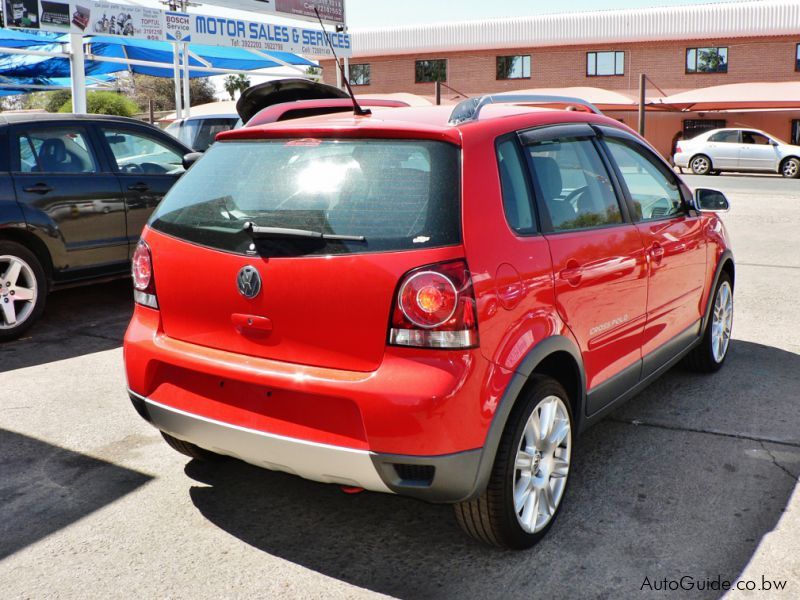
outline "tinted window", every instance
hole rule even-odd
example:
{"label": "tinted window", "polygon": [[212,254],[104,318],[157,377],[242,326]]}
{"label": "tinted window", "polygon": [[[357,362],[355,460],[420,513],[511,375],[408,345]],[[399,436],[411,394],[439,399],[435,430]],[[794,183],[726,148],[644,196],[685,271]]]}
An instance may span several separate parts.
{"label": "tinted window", "polygon": [[446,59],[437,59],[435,60],[419,60],[415,62],[415,81],[419,83],[441,81],[447,81],[447,63]]}
{"label": "tinted window", "polygon": [[123,130],[104,129],[104,133],[120,171],[128,173],[173,174],[183,172],[182,155],[166,145],[146,135]]}
{"label": "tinted window", "polygon": [[710,136],[708,140],[709,142],[732,143],[739,143],[739,134],[738,130],[734,130],[730,131],[724,131],[718,132]]}
{"label": "tinted window", "polygon": [[727,72],[727,67],[728,51],[727,47],[707,47],[703,48],[688,48],[686,51],[686,73],[723,73]]}
{"label": "tinted window", "polygon": [[370,64],[350,64],[349,68],[350,80],[350,85],[369,85],[371,81],[371,68]]}
{"label": "tinted window", "polygon": [[[154,228],[196,243],[239,253],[258,252],[274,255],[353,253],[437,247],[460,243],[459,153],[456,147],[441,142],[364,140],[278,140],[251,142],[227,142],[214,144],[205,155],[170,191],[151,219]],[[330,234],[365,236],[367,243],[333,240],[261,239],[254,242],[242,228],[248,220],[261,227],[278,227],[309,230]]]}
{"label": "tinted window", "polygon": [[19,134],[18,140],[20,172],[86,173],[99,172],[98,164],[85,133],[77,128],[60,127],[49,129],[38,129],[25,133]]}
{"label": "tinted window", "polygon": [[521,161],[516,143],[511,139],[498,143],[497,150],[498,164],[505,215],[511,228],[520,233],[531,233],[536,231],[524,166]]}
{"label": "tinted window", "polygon": [[613,139],[606,139],[606,143],[618,167],[633,203],[635,221],[645,221],[671,217],[683,213],[683,206],[677,180],[671,172],[653,159],[627,143]]}
{"label": "tinted window", "polygon": [[554,230],[560,231],[593,227],[621,223],[622,217],[618,201],[607,172],[591,140],[566,139],[533,144],[525,148],[529,153],[538,195],[548,213]]}
{"label": "tinted window", "polygon": [[212,118],[190,119],[172,123],[167,127],[165,131],[175,137],[180,141],[194,150],[201,152],[206,150],[215,140],[216,135],[221,132],[227,131],[232,129],[237,125],[238,117],[214,117]]}
{"label": "tinted window", "polygon": [[529,55],[522,55],[518,56],[498,56],[496,60],[496,78],[499,80],[530,78],[531,58]]}

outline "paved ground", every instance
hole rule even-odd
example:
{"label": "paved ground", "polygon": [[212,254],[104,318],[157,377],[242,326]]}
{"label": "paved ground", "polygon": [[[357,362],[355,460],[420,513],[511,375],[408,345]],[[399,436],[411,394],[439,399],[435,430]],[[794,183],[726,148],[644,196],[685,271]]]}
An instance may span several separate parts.
{"label": "paved ground", "polygon": [[[751,579],[761,588],[763,578],[788,580],[787,591],[762,596],[800,598],[800,410],[800,332],[796,316],[800,285],[800,183],[779,178],[687,177],[690,183],[729,190],[734,209],[726,217],[738,258],[734,343],[727,367],[718,376],[702,377],[677,369],[586,434],[577,448],[570,492],[563,513],[546,540],[531,552],[513,553],[484,548],[461,534],[448,508],[370,492],[350,497],[335,488],[257,469],[233,461],[211,467],[173,453],[133,411],[125,395],[120,340],[131,308],[129,284],[122,282],[52,294],[46,318],[26,339],[0,347],[0,588],[3,598],[169,597],[174,598],[273,597],[348,598],[386,594],[402,598],[617,598],[663,596],[649,591],[668,579]],[[716,598],[720,591],[695,591],[680,594],[692,598]]]}

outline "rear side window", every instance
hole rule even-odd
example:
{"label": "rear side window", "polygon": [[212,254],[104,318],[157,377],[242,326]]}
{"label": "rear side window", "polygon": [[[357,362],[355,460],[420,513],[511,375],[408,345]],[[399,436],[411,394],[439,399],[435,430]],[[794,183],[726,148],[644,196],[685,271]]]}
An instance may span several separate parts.
{"label": "rear side window", "polygon": [[19,172],[75,173],[91,173],[98,172],[98,164],[85,133],[79,129],[60,127],[49,129],[38,129],[19,134],[18,138],[19,158]]}
{"label": "rear side window", "polygon": [[709,142],[724,143],[739,143],[739,134],[738,130],[724,131],[718,132],[710,136],[708,140]]}
{"label": "rear side window", "polygon": [[[453,245],[461,242],[459,187],[459,152],[456,147],[442,142],[386,140],[306,140],[237,141],[214,144],[203,157],[170,191],[151,218],[152,228],[191,242],[231,252],[279,255],[339,254],[418,249]],[[267,237],[252,238],[243,228],[247,221],[261,227],[298,229],[328,234],[365,237],[365,241],[354,241]]]}
{"label": "rear side window", "polygon": [[512,229],[521,234],[528,234],[535,233],[536,229],[530,196],[526,180],[527,176],[518,151],[516,143],[512,139],[507,139],[498,143],[497,148],[498,166],[501,185],[504,209],[507,221]]}
{"label": "rear side window", "polygon": [[538,187],[538,197],[542,200],[555,232],[596,227],[622,223],[622,216],[617,198],[604,165],[592,141],[585,139],[562,139],[536,143],[525,147],[530,157],[534,179]]}

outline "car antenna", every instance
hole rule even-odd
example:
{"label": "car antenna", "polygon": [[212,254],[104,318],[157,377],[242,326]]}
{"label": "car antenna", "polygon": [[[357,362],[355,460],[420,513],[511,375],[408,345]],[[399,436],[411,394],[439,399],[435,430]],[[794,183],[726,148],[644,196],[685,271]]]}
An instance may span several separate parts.
{"label": "car antenna", "polygon": [[334,57],[336,63],[341,73],[342,79],[347,89],[347,91],[352,101],[354,109],[354,114],[357,116],[366,116],[372,114],[370,109],[364,109],[358,104],[345,73],[344,68],[338,59],[333,45],[325,28],[318,9],[314,5],[314,12],[315,12],[320,24],[326,40]]}

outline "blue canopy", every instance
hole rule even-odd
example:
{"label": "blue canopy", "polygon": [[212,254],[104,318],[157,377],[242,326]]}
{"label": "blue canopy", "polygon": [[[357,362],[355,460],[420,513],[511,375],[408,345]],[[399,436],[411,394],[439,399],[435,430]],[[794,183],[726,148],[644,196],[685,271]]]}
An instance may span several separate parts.
{"label": "blue canopy", "polygon": [[60,40],[62,36],[59,34],[43,32],[31,32],[19,31],[11,29],[0,28],[0,47],[13,48],[23,48],[51,44]]}
{"label": "blue canopy", "polygon": [[[91,55],[164,63],[164,68],[89,60],[85,60],[85,71],[88,76],[106,74],[128,70],[133,72],[162,77],[173,77],[173,45],[168,42],[97,36],[86,39]],[[196,45],[190,45],[190,52],[198,56],[215,68],[245,71],[283,66],[281,62],[269,58],[275,58],[284,63],[300,66],[317,66],[315,63],[295,54],[286,52],[265,51],[263,58],[244,49]],[[0,54],[0,75],[8,77],[32,78],[70,77],[69,58]],[[61,51],[60,46],[53,41],[66,42],[66,36],[52,36],[46,37],[7,30],[0,30],[22,37],[17,41],[31,43],[37,38],[38,50]],[[207,71],[201,61],[190,56],[190,78],[203,77],[215,74]],[[0,34],[0,47],[3,42],[3,34]]]}

